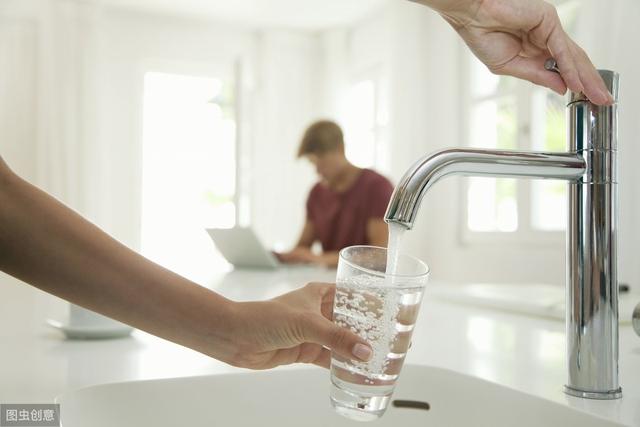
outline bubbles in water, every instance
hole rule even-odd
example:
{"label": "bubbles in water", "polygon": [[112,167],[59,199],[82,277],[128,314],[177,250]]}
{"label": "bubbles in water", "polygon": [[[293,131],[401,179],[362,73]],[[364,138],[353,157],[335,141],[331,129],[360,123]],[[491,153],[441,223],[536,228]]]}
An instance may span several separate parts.
{"label": "bubbles in water", "polygon": [[[415,302],[412,297],[409,305],[405,302],[407,293],[416,293],[416,289],[407,290],[396,287],[389,287],[384,278],[365,275],[358,275],[338,283],[335,302],[334,321],[339,325],[349,329],[371,343],[373,354],[372,359],[368,362],[353,360],[348,362],[360,374],[366,376],[365,383],[373,385],[375,380],[387,377],[386,372],[394,359],[389,357],[399,350],[403,353],[407,350],[395,345],[399,330],[397,326],[406,322],[405,317],[414,311]],[[416,319],[407,319],[412,325]],[[417,294],[421,295],[420,289]]]}

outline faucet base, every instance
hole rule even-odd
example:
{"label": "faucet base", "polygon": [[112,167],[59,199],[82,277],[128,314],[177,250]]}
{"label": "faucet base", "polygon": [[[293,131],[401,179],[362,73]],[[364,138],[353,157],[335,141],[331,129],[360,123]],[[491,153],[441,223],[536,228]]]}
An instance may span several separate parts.
{"label": "faucet base", "polygon": [[569,386],[565,385],[564,388],[564,392],[569,395],[577,397],[584,398],[602,400],[611,400],[618,399],[622,397],[622,390],[620,387],[616,390],[606,391],[602,392],[590,391],[586,391],[575,389]]}

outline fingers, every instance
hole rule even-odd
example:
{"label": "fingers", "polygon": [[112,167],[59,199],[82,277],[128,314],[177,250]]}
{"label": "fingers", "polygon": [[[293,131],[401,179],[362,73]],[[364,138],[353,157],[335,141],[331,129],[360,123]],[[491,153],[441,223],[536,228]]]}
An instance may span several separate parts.
{"label": "fingers", "polygon": [[549,35],[547,42],[548,49],[551,54],[556,60],[560,74],[566,85],[572,91],[577,92],[581,92],[585,89],[580,79],[580,75],[577,69],[575,59],[573,56],[572,49],[568,37],[558,22]]}
{"label": "fingers", "polygon": [[[547,3],[542,13],[540,22],[533,27],[527,29],[528,33],[523,36],[523,50],[518,57],[526,56],[532,49],[527,49],[527,43],[530,43],[544,51],[548,51],[550,57],[555,59],[561,77],[566,85],[571,91],[584,93],[593,103],[601,105],[610,104],[613,100],[606,88],[599,74],[584,51],[572,41],[563,29],[555,7]],[[527,62],[517,59],[512,66],[518,68],[518,76],[527,75],[526,79],[538,84],[542,81],[544,85],[558,91],[552,71],[546,71],[541,74],[531,67],[538,66],[538,62]]]}
{"label": "fingers", "polygon": [[313,364],[328,369],[330,368],[331,360],[331,351],[325,348],[324,347],[318,357],[314,360]]}
{"label": "fingers", "polygon": [[332,320],[333,306],[336,290],[336,286],[334,283],[318,282],[310,282],[303,289],[304,293],[311,294],[311,298],[306,297],[315,304],[319,301],[321,314],[326,318]]}
{"label": "fingers", "polygon": [[[517,56],[507,63],[492,71],[498,74],[503,74],[525,79],[533,83],[547,87],[560,94],[564,94],[567,88],[577,92],[575,83],[569,83],[571,71],[567,72],[562,65],[558,64],[559,73],[544,69],[544,62],[549,55],[542,55],[535,58],[529,58]],[[606,88],[601,77],[584,51],[571,41],[572,47],[570,48],[576,52],[572,57],[579,68],[574,68],[577,72],[580,90],[579,91],[584,93],[591,102],[598,105],[607,105],[613,103],[613,98]]]}
{"label": "fingers", "polygon": [[[547,3],[544,7],[540,22],[535,27],[531,28],[527,39],[533,44],[544,51],[548,51],[555,60],[565,85],[571,90],[576,92],[580,92],[584,90],[573,54],[573,50],[569,38],[563,29],[556,8]],[[544,74],[550,75],[552,72],[545,70]],[[537,64],[530,63],[525,65],[532,66]],[[554,77],[548,76],[547,80]],[[530,69],[529,74],[534,72]],[[541,58],[543,61],[547,58]],[[535,81],[531,79],[527,79],[531,81]]]}
{"label": "fingers", "polygon": [[305,285],[305,287],[313,292],[317,293],[321,298],[322,302],[325,302],[327,300],[333,300],[333,296],[335,293],[335,284],[326,282],[310,282]]}
{"label": "fingers", "polygon": [[544,14],[543,23],[533,30],[533,43],[540,47],[546,47],[551,55],[556,61],[561,76],[569,89],[575,92],[583,92],[593,103],[601,105],[613,103],[613,99],[609,93],[601,77],[585,52],[576,44],[570,38],[563,29],[555,8],[550,6]]}
{"label": "fingers", "polygon": [[300,321],[305,341],[316,343],[330,348],[342,357],[364,361],[369,361],[373,354],[371,348],[366,341],[351,331],[335,324],[331,321],[319,315],[315,314],[304,313],[301,317]]}
{"label": "fingers", "polygon": [[549,88],[561,95],[566,92],[567,87],[562,77],[557,73],[549,71],[544,68],[544,62],[547,56],[546,54],[535,58],[526,58],[521,56],[517,56],[505,64],[498,68],[492,70],[494,73],[508,75],[527,80],[535,84]]}
{"label": "fingers", "polygon": [[602,78],[587,55],[586,52],[570,39],[569,39],[574,53],[574,57],[578,65],[579,75],[584,87],[583,93],[594,103],[601,105],[610,104],[614,101],[612,96],[607,89]]}
{"label": "fingers", "polygon": [[273,252],[273,253],[280,262],[286,263],[290,263],[295,261],[293,255],[289,252]]}
{"label": "fingers", "polygon": [[317,344],[305,343],[295,348],[285,349],[279,351],[270,361],[272,367],[293,363],[310,363],[324,368],[329,369],[331,364],[331,350]]}

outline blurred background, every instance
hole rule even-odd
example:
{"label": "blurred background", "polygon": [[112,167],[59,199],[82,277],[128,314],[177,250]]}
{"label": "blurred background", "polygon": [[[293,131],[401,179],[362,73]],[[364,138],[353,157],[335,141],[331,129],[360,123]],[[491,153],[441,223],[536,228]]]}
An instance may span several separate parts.
{"label": "blurred background", "polygon": [[[475,60],[451,28],[427,7],[401,0],[1,0],[0,5],[0,153],[17,173],[66,203],[119,240],[157,262],[201,284],[230,267],[217,252],[203,228],[252,225],[267,245],[282,250],[293,246],[304,221],[305,196],[317,177],[311,164],[294,158],[302,133],[311,120],[334,118],[345,130],[348,158],[358,166],[374,168],[396,183],[407,168],[421,156],[443,147],[464,146],[551,150],[565,150],[565,98],[515,78],[494,76]],[[407,250],[431,265],[433,280],[449,282],[544,283],[563,285],[565,276],[564,235],[566,208],[564,183],[554,182],[451,178],[438,184],[425,199],[415,229],[406,236]],[[622,282],[640,283],[640,264],[634,261],[640,230],[636,220],[640,214],[640,172],[633,163],[640,155],[640,84],[637,23],[640,19],[640,4],[631,0],[559,0],[555,2],[566,30],[587,50],[597,67],[614,69],[621,74],[619,145],[621,165],[620,256],[619,277]],[[2,275],[2,284],[10,287],[16,281]]]}

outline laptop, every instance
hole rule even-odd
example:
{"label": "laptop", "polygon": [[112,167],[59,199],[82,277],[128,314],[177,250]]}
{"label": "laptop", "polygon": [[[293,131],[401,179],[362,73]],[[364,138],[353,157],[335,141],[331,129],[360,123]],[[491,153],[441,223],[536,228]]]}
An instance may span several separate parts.
{"label": "laptop", "polygon": [[277,258],[272,252],[266,249],[251,227],[236,227],[227,229],[211,228],[206,229],[214,243],[225,259],[237,268],[248,268],[275,269],[284,265]]}

